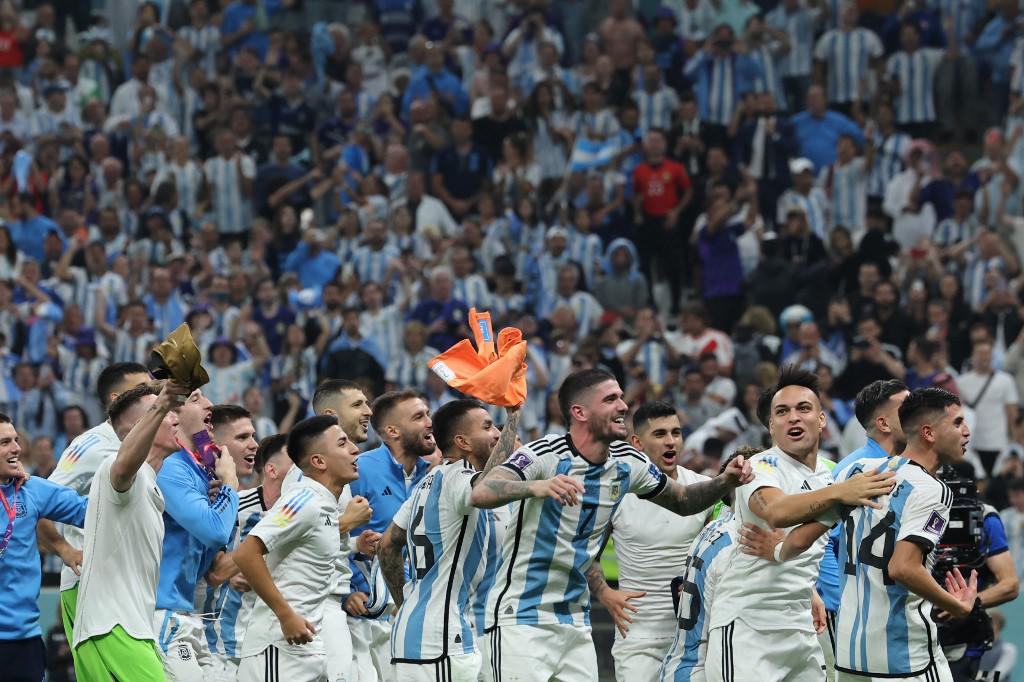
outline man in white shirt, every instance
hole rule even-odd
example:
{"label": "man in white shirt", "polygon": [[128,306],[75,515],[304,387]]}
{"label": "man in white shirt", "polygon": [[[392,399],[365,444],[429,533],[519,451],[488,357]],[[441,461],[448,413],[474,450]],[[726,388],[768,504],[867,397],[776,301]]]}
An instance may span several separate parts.
{"label": "man in white shirt", "polygon": [[[179,450],[172,431],[180,418],[171,412],[181,406],[192,390],[168,380],[157,397],[151,384],[135,387],[120,395],[109,408],[110,423],[118,437],[125,437],[114,457],[108,457],[99,465],[89,490],[89,503],[84,531],[84,566],[74,619],[73,654],[77,676],[83,680],[164,680],[163,666],[156,650],[153,621],[164,531],[163,518],[164,498],[156,482],[156,471],[166,457]],[[202,428],[202,423],[187,425],[194,431]]]}
{"label": "man in white shirt", "polygon": [[414,229],[418,235],[422,235],[425,229],[432,226],[440,231],[441,235],[445,237],[453,237],[457,230],[457,225],[443,202],[435,197],[426,194],[424,174],[420,171],[409,171],[406,183],[406,191],[407,203],[414,217]]}
{"label": "man in white shirt", "polygon": [[993,348],[991,342],[974,343],[971,358],[971,369],[956,380],[964,403],[974,414],[973,435],[971,447],[981,461],[986,477],[994,475],[993,467],[999,454],[1009,446],[1012,426],[1017,420],[1019,398],[1016,384],[1011,374],[993,368]]}
{"label": "man in white shirt", "polygon": [[[55,469],[48,478],[51,482],[71,488],[80,494],[88,494],[95,472],[105,460],[116,455],[121,443],[110,421],[106,420],[74,438],[60,457]],[[112,364],[102,371],[97,382],[97,392],[105,411],[109,408],[112,402],[121,394],[151,379],[147,369],[142,364],[125,362]],[[66,567],[61,572],[60,593],[64,628],[68,641],[72,641],[72,635],[78,592],[79,578],[75,571]],[[63,538],[76,550],[83,550],[84,531],[68,524],[62,527]],[[48,521],[42,521],[41,525],[53,524]]]}
{"label": "man in white shirt", "polygon": [[324,605],[340,551],[338,531],[338,499],[346,485],[358,477],[357,448],[331,415],[318,415],[302,421],[289,434],[288,453],[303,475],[269,511],[250,533],[235,555],[235,560],[244,576],[261,600],[256,603],[248,622],[237,679],[243,682],[282,679],[327,682],[328,677],[324,638],[318,635],[322,624]]}
{"label": "man in white shirt", "polygon": [[[599,562],[594,562],[587,576],[591,590],[616,620],[617,632],[612,650],[617,681],[655,680],[677,630],[670,585],[672,578],[683,573],[691,544],[711,516],[712,508],[681,519],[669,511],[641,501],[635,494],[627,494],[611,519],[611,532],[620,566],[619,591],[607,587]],[[633,433],[629,439],[634,447],[644,452],[666,476],[683,484],[711,480],[706,476],[693,472],[677,464],[682,453],[682,428],[675,407],[668,402],[658,401],[641,405],[633,415]],[[626,609],[635,613],[628,616]]]}
{"label": "man in white shirt", "polygon": [[730,337],[723,332],[709,326],[710,318],[704,305],[700,303],[695,303],[685,307],[680,316],[679,331],[666,333],[666,341],[680,354],[694,361],[706,353],[712,353],[717,357],[721,367],[731,369],[733,362],[733,346]]}
{"label": "man in white shirt", "polygon": [[[783,679],[799,682],[822,682],[825,678],[825,663],[816,632],[825,628],[825,609],[814,588],[827,539],[822,537],[797,561],[785,565],[738,552],[716,588],[715,600],[711,607],[705,669],[707,682],[759,682],[766,679]],[[769,427],[774,447],[753,457],[754,481],[737,489],[734,510],[738,524],[751,523],[770,531],[775,528],[786,529],[817,518],[832,526],[839,518],[834,509],[837,504],[876,506],[869,498],[889,492],[891,473],[855,477],[833,486],[830,469],[818,457],[818,444],[827,420],[819,401],[816,375],[789,365],[783,369],[770,404]]]}

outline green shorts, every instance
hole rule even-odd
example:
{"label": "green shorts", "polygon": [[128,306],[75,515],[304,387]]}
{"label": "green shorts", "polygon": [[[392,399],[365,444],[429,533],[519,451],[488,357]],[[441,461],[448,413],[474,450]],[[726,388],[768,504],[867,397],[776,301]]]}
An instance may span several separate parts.
{"label": "green shorts", "polygon": [[78,586],[77,582],[74,587],[60,592],[60,599],[62,622],[69,647],[73,641],[73,626],[77,606]]}

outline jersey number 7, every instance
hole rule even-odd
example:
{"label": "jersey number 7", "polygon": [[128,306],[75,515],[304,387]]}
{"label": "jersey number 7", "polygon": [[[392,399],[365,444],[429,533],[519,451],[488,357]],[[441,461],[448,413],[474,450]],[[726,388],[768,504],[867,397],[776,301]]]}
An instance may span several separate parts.
{"label": "jersey number 7", "polygon": [[[896,514],[891,509],[870,531],[860,544],[854,562],[855,525],[850,517],[845,521],[847,560],[843,571],[848,575],[856,575],[856,564],[861,563],[881,570],[883,574],[883,584],[888,585],[895,584],[888,574],[888,564],[895,549],[896,529],[892,527],[896,521]],[[882,556],[873,555],[873,546],[876,540],[884,535]]]}

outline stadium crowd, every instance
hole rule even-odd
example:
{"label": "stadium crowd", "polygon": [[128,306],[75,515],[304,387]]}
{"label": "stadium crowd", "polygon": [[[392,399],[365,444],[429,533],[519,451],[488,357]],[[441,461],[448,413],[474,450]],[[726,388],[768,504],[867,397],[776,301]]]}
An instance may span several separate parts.
{"label": "stadium crowd", "polygon": [[[757,411],[764,391],[780,393],[780,367],[793,366],[813,374],[825,419],[819,450],[835,462],[879,439],[869,388],[944,389],[959,398],[971,434],[966,469],[1004,529],[986,538],[989,558],[1008,552],[1016,575],[1024,575],[1024,190],[1024,16],[1018,0],[637,0],[313,0],[1,1],[0,12],[0,408],[16,431],[24,471],[87,494],[100,458],[86,475],[74,468],[93,444],[111,456],[127,433],[108,411],[136,381],[154,346],[185,321],[205,358],[214,438],[242,461],[217,473],[209,504],[237,526],[246,503],[269,510],[282,487],[272,460],[286,449],[282,437],[316,413],[336,415],[352,444],[409,458],[403,489],[427,475],[415,426],[399,431],[386,420],[422,395],[421,427],[460,397],[426,362],[470,334],[468,310],[490,310],[495,329],[517,327],[528,341],[527,399],[511,424],[524,444],[572,431],[559,390],[567,376],[599,368],[614,378],[631,413],[647,408],[646,424],[669,416],[649,406],[668,403],[678,415],[663,469],[715,476],[731,454],[780,444]],[[379,644],[390,636],[385,560],[371,561],[409,491],[388,500],[356,481],[351,519],[354,583],[332,586],[363,667],[383,675]],[[158,606],[169,615],[222,612],[229,579],[212,554],[193,559],[204,569],[194,602],[162,584]],[[71,628],[51,641],[49,680],[73,679]],[[587,575],[621,626],[627,600]],[[235,646],[234,635],[199,626],[194,639]],[[347,420],[341,398],[358,394],[366,415]],[[182,641],[170,619],[156,635],[161,646]],[[487,405],[489,424],[503,426],[511,413]],[[70,556],[66,547],[43,560],[52,571]],[[167,406],[178,394],[133,397]],[[66,592],[77,580],[67,567],[61,585]]]}

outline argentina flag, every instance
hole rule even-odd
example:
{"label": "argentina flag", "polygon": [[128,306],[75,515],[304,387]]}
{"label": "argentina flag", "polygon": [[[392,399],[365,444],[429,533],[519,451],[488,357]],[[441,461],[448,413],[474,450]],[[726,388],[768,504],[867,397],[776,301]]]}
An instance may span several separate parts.
{"label": "argentina flag", "polygon": [[612,137],[603,141],[592,140],[582,135],[577,137],[570,160],[570,171],[575,172],[588,170],[605,166],[611,163],[619,151],[619,145],[617,139]]}

